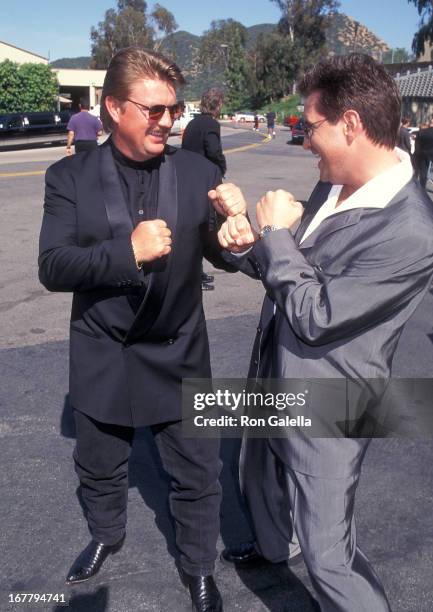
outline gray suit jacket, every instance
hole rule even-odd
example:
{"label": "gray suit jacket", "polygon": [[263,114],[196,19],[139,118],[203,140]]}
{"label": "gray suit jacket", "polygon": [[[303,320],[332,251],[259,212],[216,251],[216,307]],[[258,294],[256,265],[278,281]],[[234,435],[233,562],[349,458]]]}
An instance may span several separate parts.
{"label": "gray suit jacket", "polygon": [[[284,378],[319,379],[343,377],[350,380],[385,379],[390,377],[393,356],[403,328],[429,287],[433,273],[433,209],[431,201],[416,181],[412,179],[384,209],[359,208],[329,216],[301,245],[300,240],[314,215],[327,198],[331,185],[319,182],[308,203],[302,221],[294,237],[286,230],[278,230],[268,234],[256,244],[243,263],[245,272],[250,264],[258,273],[267,291],[255,342],[249,374],[249,378]],[[296,437],[273,439],[271,445],[282,461],[297,471],[322,477],[344,477],[356,470],[368,444],[366,438],[354,439],[312,438],[300,431]]]}

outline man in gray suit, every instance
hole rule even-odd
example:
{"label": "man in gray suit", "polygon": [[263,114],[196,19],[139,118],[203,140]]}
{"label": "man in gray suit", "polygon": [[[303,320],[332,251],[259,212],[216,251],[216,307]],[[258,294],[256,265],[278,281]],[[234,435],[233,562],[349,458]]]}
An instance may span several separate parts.
{"label": "man in gray suit", "polygon": [[[299,90],[305,98],[306,137],[303,145],[319,157],[320,179],[305,209],[286,191],[267,192],[257,205],[258,239],[245,217],[228,219],[219,232],[222,246],[238,252],[255,244],[239,261],[245,271],[254,269],[267,289],[251,363],[250,378],[337,379],[367,383],[369,379],[387,380],[391,375],[392,360],[402,329],[430,286],[433,273],[433,206],[413,177],[409,156],[394,148],[400,123],[400,98],[394,81],[380,65],[366,55],[352,54],[317,63],[303,78]],[[311,437],[300,427],[294,436],[262,439],[244,437],[241,461],[242,485],[256,532],[256,545],[224,550],[222,559],[239,565],[263,557],[275,562],[287,558],[287,541],[295,528],[322,612],[382,612],[391,610],[382,586],[368,560],[357,546],[353,503],[369,438]],[[217,190],[210,195],[223,207],[226,195]],[[288,231],[301,219],[295,235]],[[314,408],[318,414],[322,406],[320,400]]]}

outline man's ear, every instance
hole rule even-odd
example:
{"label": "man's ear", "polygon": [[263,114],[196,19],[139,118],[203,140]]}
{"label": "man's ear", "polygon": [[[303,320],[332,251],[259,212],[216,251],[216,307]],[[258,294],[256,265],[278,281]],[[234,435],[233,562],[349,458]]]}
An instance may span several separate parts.
{"label": "man's ear", "polygon": [[358,112],[354,110],[347,110],[343,115],[344,128],[344,133],[346,137],[350,143],[360,134],[363,129],[362,122]]}
{"label": "man's ear", "polygon": [[114,123],[118,124],[120,115],[123,111],[121,102],[112,96],[107,96],[105,99],[105,103],[106,109]]}

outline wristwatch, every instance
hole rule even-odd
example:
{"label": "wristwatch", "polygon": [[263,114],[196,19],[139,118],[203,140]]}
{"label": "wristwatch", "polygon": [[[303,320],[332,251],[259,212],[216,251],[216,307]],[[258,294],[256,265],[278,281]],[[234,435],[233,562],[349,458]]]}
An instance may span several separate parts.
{"label": "wristwatch", "polygon": [[259,235],[259,236],[261,240],[265,235],[269,233],[277,230],[282,228],[272,225],[266,225],[260,230]]}

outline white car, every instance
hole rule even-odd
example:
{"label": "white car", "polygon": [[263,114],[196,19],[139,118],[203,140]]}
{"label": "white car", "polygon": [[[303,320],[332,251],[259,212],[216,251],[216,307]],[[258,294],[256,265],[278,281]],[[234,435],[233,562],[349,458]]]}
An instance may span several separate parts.
{"label": "white car", "polygon": [[184,130],[188,124],[196,115],[201,114],[200,110],[187,103],[185,105],[184,111],[180,118],[175,120],[171,129],[171,134],[182,134]]}
{"label": "white car", "polygon": [[[240,111],[236,113],[235,113],[234,117],[235,121],[243,123],[244,122],[253,122],[255,115],[257,114],[251,111]],[[263,115],[259,114],[258,116],[258,120],[262,123],[266,121],[266,117]]]}

